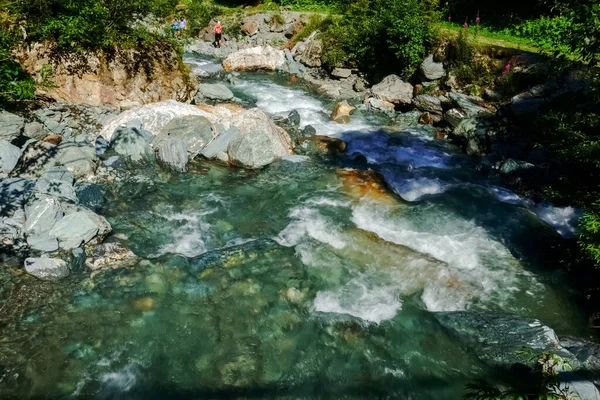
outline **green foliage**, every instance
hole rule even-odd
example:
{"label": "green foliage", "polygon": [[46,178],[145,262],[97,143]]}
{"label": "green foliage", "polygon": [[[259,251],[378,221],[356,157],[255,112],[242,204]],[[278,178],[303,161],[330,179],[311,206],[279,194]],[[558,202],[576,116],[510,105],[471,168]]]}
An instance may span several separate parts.
{"label": "green foliage", "polygon": [[[188,8],[188,21],[190,32],[194,35],[198,33],[202,29],[207,26],[212,19],[217,17],[220,13],[221,9],[212,2],[204,1],[192,1]],[[228,26],[224,26],[224,29],[227,30]]]}
{"label": "green foliage", "polygon": [[280,12],[276,12],[272,14],[270,20],[270,24],[273,26],[279,27],[284,25],[286,21],[282,14]]}
{"label": "green foliage", "polygon": [[381,76],[393,72],[408,76],[412,74],[435,39],[435,33],[432,23],[435,13],[428,13],[422,0],[353,0],[345,5],[343,16],[334,19],[321,38],[325,41],[323,59],[330,68],[344,64],[355,65],[373,76]]}
{"label": "green foliage", "polygon": [[600,202],[596,202],[586,208],[585,212],[580,221],[580,230],[581,228],[580,241],[582,250],[596,265],[600,266]]}
{"label": "green foliage", "polygon": [[469,35],[469,30],[475,34],[474,30],[461,28],[455,38],[450,41],[446,49],[445,59],[451,66],[454,74],[459,82],[463,85],[475,84],[472,88],[477,95],[476,87],[487,87],[491,85],[499,72],[497,67],[492,59],[483,55],[478,55],[475,47]]}
{"label": "green foliage", "polygon": [[35,94],[34,82],[32,78],[22,70],[19,64],[15,61],[10,53],[11,49],[19,39],[19,35],[18,28],[13,26],[13,22],[6,16],[0,20],[0,106],[5,104],[23,100],[33,99]]}

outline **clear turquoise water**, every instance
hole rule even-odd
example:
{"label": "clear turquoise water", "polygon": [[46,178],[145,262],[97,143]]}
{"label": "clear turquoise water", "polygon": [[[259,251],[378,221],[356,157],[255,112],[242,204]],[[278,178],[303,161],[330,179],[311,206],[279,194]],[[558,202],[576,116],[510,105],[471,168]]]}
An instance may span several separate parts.
{"label": "clear turquoise water", "polygon": [[[130,170],[104,187],[108,201],[104,212],[115,230],[109,240],[125,243],[140,259],[134,266],[107,271],[90,278],[89,271],[77,271],[58,284],[39,282],[8,262],[0,272],[0,389],[3,398],[99,398],[103,399],[192,398],[400,398],[423,399],[461,398],[466,383],[476,378],[494,378],[493,372],[478,360],[477,355],[448,335],[435,320],[435,312],[459,310],[502,312],[538,318],[562,334],[585,335],[585,324],[560,273],[555,272],[551,248],[563,240],[554,228],[542,220],[525,201],[497,188],[474,172],[470,161],[420,127],[392,133],[382,131],[371,121],[358,115],[350,127],[332,126],[326,118],[329,105],[305,91],[294,98],[296,88],[260,75],[246,79],[235,90],[271,113],[288,112],[284,97],[325,133],[342,137],[348,144],[348,156],[333,160],[312,159],[297,163],[282,161],[256,173],[197,162],[193,172],[175,176],[155,169]],[[373,188],[373,180],[356,178],[353,170],[375,169],[385,177],[390,189]]]}

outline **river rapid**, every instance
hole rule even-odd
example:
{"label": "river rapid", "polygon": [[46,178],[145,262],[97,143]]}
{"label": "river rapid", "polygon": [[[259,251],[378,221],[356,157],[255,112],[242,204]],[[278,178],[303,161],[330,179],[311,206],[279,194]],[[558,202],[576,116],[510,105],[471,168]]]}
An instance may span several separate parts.
{"label": "river rapid", "polygon": [[458,342],[436,319],[437,313],[463,310],[507,314],[537,318],[561,335],[587,336],[584,319],[552,253],[555,246],[576,233],[577,210],[530,202],[479,174],[473,161],[447,142],[438,140],[430,127],[392,125],[388,118],[357,112],[349,124],[336,124],[328,119],[334,104],[281,75],[247,74],[230,87],[237,97],[273,116],[299,111],[302,126],[311,125],[321,134],[340,138],[348,144],[346,154],[332,159],[290,157],[259,171],[245,171],[196,160],[192,172],[174,175],[153,167],[129,171],[103,188],[108,201],[102,212],[114,227],[109,241],[123,242],[141,259],[133,266],[90,276],[89,271],[78,271],[59,283],[42,283],[14,268],[0,268],[0,303],[3,326],[0,341],[0,372],[3,398],[88,398],[111,399],[194,398],[396,398],[425,399],[462,398],[465,384],[479,378],[497,380],[494,370],[481,362],[476,351]]}

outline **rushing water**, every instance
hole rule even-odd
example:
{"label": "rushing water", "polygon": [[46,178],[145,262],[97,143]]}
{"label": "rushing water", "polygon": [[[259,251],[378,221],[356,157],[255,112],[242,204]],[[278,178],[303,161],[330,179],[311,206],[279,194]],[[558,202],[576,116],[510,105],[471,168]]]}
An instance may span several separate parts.
{"label": "rushing water", "polygon": [[[135,266],[104,272],[90,278],[88,271],[77,271],[62,283],[42,283],[14,268],[0,269],[2,336],[0,340],[0,382],[4,397],[132,399],[163,398],[398,398],[424,399],[461,398],[465,384],[477,378],[494,378],[474,353],[451,338],[435,319],[435,312],[461,310],[500,312],[538,318],[562,334],[584,334],[583,322],[555,265],[550,248],[574,231],[575,210],[535,204],[477,175],[470,160],[445,142],[438,142],[428,128],[380,129],[384,122],[357,114],[349,126],[328,122],[332,104],[281,77],[248,75],[232,88],[236,95],[273,115],[299,110],[303,125],[312,124],[319,133],[343,138],[348,144],[347,155],[330,163],[319,159],[284,160],[255,173],[196,161],[193,173],[174,175],[155,169],[130,170],[105,187],[108,204],[103,211],[115,229],[110,241],[124,242],[141,258]],[[393,193],[389,193],[361,170],[376,169]]]}

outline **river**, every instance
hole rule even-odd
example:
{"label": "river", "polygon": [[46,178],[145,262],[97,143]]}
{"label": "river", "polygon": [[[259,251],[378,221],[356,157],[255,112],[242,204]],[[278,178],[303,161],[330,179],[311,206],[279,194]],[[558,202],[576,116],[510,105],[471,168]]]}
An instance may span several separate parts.
{"label": "river", "polygon": [[285,115],[297,109],[303,127],[310,124],[321,134],[337,137],[348,143],[345,155],[332,159],[294,157],[253,172],[196,161],[192,172],[172,176],[156,167],[130,171],[104,188],[108,202],[102,212],[114,227],[111,239],[127,244],[140,259],[135,266],[106,272],[90,278],[89,271],[79,271],[57,284],[39,283],[14,268],[0,269],[0,297],[19,300],[2,303],[2,335],[0,343],[0,381],[8,395],[17,398],[89,398],[112,399],[191,398],[399,398],[424,399],[461,398],[466,384],[478,378],[495,380],[494,371],[479,360],[475,351],[456,341],[436,320],[436,313],[463,310],[513,314],[537,318],[562,335],[587,335],[585,318],[578,310],[574,293],[555,264],[552,248],[575,233],[576,210],[534,204],[478,173],[475,162],[445,141],[436,140],[433,130],[422,126],[391,127],[388,119],[358,112],[347,126],[328,121],[334,103],[281,75],[247,74],[231,87],[236,96],[272,115]]}

